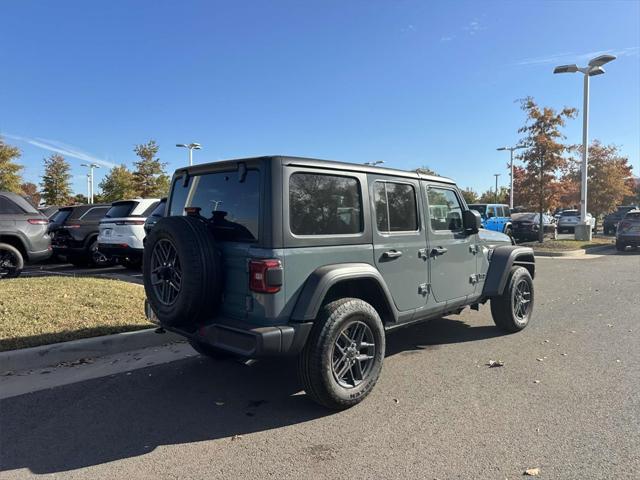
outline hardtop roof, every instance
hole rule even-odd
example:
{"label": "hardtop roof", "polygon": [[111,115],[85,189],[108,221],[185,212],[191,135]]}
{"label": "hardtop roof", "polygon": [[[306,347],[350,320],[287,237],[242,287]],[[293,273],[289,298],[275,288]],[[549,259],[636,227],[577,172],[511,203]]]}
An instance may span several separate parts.
{"label": "hardtop roof", "polygon": [[397,169],[345,162],[292,156],[264,156],[262,157],[255,157],[232,159],[213,162],[186,167],[178,168],[174,174],[181,174],[184,172],[195,175],[205,173],[213,170],[216,171],[224,170],[226,166],[234,168],[238,162],[255,162],[264,161],[277,162],[283,165],[299,166],[303,166],[321,169],[348,171],[362,173],[374,173],[374,174],[426,180],[450,184],[456,183],[450,178]]}

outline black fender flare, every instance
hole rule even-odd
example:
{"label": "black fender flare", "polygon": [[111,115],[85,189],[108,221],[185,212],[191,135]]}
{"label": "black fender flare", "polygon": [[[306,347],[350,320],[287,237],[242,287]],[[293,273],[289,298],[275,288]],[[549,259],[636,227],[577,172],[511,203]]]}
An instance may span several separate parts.
{"label": "black fender flare", "polygon": [[509,245],[505,245],[494,248],[484,284],[482,296],[486,298],[491,297],[498,296],[502,294],[508,280],[510,269],[515,265],[519,265],[528,269],[533,279],[535,275],[535,261],[533,249],[529,247]]}
{"label": "black fender flare", "polygon": [[372,280],[378,284],[389,309],[396,321],[398,316],[391,294],[380,272],[372,265],[365,263],[343,263],[322,266],[313,271],[307,279],[299,295],[290,319],[299,322],[311,321],[315,319],[322,305],[326,295],[333,286],[345,280],[363,279]]}

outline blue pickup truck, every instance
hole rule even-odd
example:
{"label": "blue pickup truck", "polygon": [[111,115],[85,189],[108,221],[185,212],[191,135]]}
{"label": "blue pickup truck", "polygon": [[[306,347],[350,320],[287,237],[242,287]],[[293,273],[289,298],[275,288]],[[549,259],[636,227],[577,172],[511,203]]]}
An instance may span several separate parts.
{"label": "blue pickup truck", "polygon": [[505,204],[470,204],[469,208],[477,211],[480,213],[482,220],[482,227],[486,229],[501,232],[511,236],[512,232],[512,225],[511,214],[509,206]]}

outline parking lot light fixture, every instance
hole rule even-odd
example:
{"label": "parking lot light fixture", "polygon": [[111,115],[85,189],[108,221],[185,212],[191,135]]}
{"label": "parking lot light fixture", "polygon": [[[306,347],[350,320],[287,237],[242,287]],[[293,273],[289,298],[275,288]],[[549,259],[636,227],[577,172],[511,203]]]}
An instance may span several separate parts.
{"label": "parking lot light fixture", "polygon": [[514,172],[513,155],[513,151],[519,149],[526,148],[522,145],[511,147],[501,147],[497,148],[497,151],[510,151],[510,187],[509,204],[510,210],[514,208]]}
{"label": "parking lot light fixture", "polygon": [[89,204],[94,204],[94,169],[101,167],[95,163],[84,163],[80,165],[89,168],[90,172],[88,175],[88,195],[87,200]]}
{"label": "parking lot light fixture", "polygon": [[189,166],[192,166],[193,162],[193,150],[199,150],[202,148],[201,144],[193,142],[189,144],[176,144],[176,147],[183,148],[187,148],[189,153],[188,152]]}
{"label": "parking lot light fixture", "polygon": [[586,67],[579,67],[575,64],[558,66],[554,68],[553,74],[566,73],[574,73],[578,72],[582,73],[584,77],[583,84],[583,139],[581,175],[580,223],[575,229],[575,236],[576,240],[591,240],[592,236],[592,232],[590,223],[587,217],[587,193],[588,171],[588,128],[589,106],[589,81],[590,77],[604,74],[605,70],[601,67],[617,58],[613,55],[604,54],[591,59]]}
{"label": "parking lot light fixture", "polygon": [[496,205],[498,202],[498,179],[501,175],[500,173],[496,173],[495,175],[494,173],[495,179],[495,200],[494,198]]}

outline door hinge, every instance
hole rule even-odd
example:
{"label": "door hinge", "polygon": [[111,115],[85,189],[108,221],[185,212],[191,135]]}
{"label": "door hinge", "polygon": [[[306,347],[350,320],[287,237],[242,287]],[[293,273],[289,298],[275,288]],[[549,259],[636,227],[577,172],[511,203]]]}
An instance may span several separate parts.
{"label": "door hinge", "polygon": [[478,253],[479,251],[479,246],[475,244],[471,244],[470,246],[469,244],[469,249],[470,253],[474,254],[474,255]]}
{"label": "door hinge", "polygon": [[486,276],[486,274],[474,274],[470,275],[470,282],[471,284],[475,284],[485,280]]}
{"label": "door hinge", "polygon": [[427,283],[423,283],[418,286],[418,293],[422,295],[427,295],[430,293],[431,289],[431,285]]}
{"label": "door hinge", "polygon": [[428,258],[427,250],[426,248],[422,248],[418,250],[418,258],[422,258],[423,260],[427,260]]}

